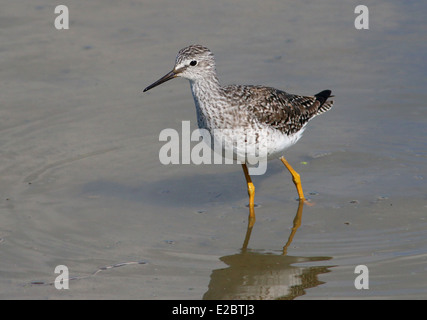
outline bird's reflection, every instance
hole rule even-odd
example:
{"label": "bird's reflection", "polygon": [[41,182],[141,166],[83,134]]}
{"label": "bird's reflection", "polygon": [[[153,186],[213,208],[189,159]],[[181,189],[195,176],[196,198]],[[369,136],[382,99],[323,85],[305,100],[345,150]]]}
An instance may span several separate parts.
{"label": "bird's reflection", "polygon": [[251,299],[257,300],[276,299],[293,299],[305,293],[304,289],[319,286],[322,282],[317,279],[317,275],[328,272],[328,266],[312,267],[303,267],[293,266],[297,263],[330,260],[330,257],[306,257],[288,256],[287,251],[301,223],[304,201],[300,201],[293,223],[291,232],[281,251],[281,254],[265,253],[247,249],[254,224],[254,222],[249,220],[245,239],[240,253],[220,258],[227,266],[226,268],[218,269],[212,272],[208,290],[204,295],[202,299],[240,299],[244,300]]}

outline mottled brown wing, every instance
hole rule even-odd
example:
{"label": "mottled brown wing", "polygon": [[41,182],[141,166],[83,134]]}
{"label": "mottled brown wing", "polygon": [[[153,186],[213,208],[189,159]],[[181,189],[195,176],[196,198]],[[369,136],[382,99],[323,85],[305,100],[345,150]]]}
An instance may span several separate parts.
{"label": "mottled brown wing", "polygon": [[283,91],[267,87],[258,87],[254,86],[247,89],[250,90],[252,98],[254,103],[246,105],[258,120],[259,122],[264,123],[286,134],[292,134],[298,131],[311,119],[315,116],[328,110],[332,107],[332,101],[327,101],[331,94],[331,90],[326,90],[319,93],[314,96],[304,96],[289,94]]}

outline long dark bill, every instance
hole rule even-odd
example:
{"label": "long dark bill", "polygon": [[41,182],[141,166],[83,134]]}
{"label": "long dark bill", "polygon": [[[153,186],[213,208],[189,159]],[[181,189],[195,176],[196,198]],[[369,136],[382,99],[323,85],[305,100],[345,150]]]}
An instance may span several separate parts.
{"label": "long dark bill", "polygon": [[176,77],[177,76],[177,72],[174,70],[173,70],[155,82],[144,89],[143,92],[145,92],[163,83]]}

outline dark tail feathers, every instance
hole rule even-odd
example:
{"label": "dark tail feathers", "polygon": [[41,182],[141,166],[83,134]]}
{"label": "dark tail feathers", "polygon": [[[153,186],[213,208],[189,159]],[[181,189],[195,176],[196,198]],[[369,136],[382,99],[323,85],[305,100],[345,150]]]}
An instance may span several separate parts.
{"label": "dark tail feathers", "polygon": [[315,95],[317,102],[318,100],[320,104],[316,114],[320,114],[331,109],[333,105],[333,101],[329,100],[328,102],[327,99],[334,96],[332,95],[331,94],[331,90],[325,90]]}
{"label": "dark tail feathers", "polygon": [[325,101],[330,97],[334,97],[331,94],[331,90],[325,90],[320,92],[316,94],[315,95],[316,99],[320,102],[321,105],[325,103]]}

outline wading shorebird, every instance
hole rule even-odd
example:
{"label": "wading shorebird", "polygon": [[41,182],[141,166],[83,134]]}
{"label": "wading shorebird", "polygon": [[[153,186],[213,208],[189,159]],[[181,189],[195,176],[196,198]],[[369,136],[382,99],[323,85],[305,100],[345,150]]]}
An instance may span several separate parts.
{"label": "wading shorebird", "polygon": [[173,70],[143,90],[145,92],[173,78],[182,77],[189,80],[197,112],[197,119],[199,128],[208,130],[215,140],[222,141],[224,150],[232,150],[233,158],[244,159],[242,165],[247,184],[249,199],[250,219],[255,222],[254,203],[255,188],[250,177],[247,165],[253,157],[259,159],[259,152],[255,156],[255,148],[250,148],[255,145],[262,151],[266,160],[279,158],[290,172],[298,193],[300,202],[305,200],[301,183],[300,175],[295,171],[283,156],[283,151],[295,143],[300,139],[308,121],[332,107],[334,101],[328,100],[331,96],[331,90],[324,90],[312,96],[304,96],[291,94],[271,87],[247,85],[235,85],[221,86],[217,77],[214,56],[208,48],[200,45],[191,45],[180,50],[176,58]]}

